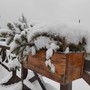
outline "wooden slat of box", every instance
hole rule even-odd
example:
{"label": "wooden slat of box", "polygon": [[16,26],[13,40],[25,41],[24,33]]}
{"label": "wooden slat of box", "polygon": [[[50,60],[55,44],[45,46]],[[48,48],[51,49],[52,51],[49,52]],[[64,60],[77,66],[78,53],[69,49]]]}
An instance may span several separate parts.
{"label": "wooden slat of box", "polygon": [[24,65],[25,68],[30,69],[40,74],[49,78],[62,84],[65,84],[72,81],[73,80],[80,78],[82,74],[83,70],[83,64],[84,62],[83,53],[77,53],[79,54],[73,53],[67,54],[61,53],[63,54],[55,53],[54,54],[51,59],[51,60],[55,67],[55,73],[51,73],[47,67],[46,68],[45,61],[46,60],[45,57],[46,57],[45,50],[40,50],[42,51],[37,52],[35,56],[30,55],[32,54],[29,55],[27,64]]}
{"label": "wooden slat of box", "polygon": [[69,53],[68,56],[68,80],[69,82],[82,77],[83,72],[84,60],[84,54],[82,53]]}

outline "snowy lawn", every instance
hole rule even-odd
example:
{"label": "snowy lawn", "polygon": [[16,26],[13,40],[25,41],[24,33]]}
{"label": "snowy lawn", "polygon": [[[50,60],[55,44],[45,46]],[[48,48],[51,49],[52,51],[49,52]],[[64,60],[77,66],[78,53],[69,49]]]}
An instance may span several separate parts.
{"label": "snowy lawn", "polygon": [[[47,89],[48,90],[60,90],[60,84],[45,77],[43,77],[43,82],[45,86]],[[73,89],[71,90],[86,90],[84,89],[89,90],[90,90],[90,86],[82,79],[77,79],[79,80],[75,80],[73,83]],[[29,73],[27,77],[24,81],[24,84],[28,87],[29,87],[33,90],[42,90],[38,82],[39,81],[36,81],[32,83],[31,84],[28,80],[32,77],[33,77],[34,73],[33,75],[32,71],[29,71]],[[7,71],[0,65],[0,83],[8,81],[11,76],[11,75],[12,74]],[[21,82],[17,83],[11,85],[5,86],[0,85],[0,90],[21,90],[22,84],[21,86]],[[19,75],[20,75],[20,72],[16,73]]]}

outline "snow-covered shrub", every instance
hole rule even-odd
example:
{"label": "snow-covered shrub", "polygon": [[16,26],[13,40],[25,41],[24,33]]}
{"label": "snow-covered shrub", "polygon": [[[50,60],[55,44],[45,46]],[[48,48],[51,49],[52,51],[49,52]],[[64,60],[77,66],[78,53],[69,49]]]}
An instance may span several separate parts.
{"label": "snow-covered shrub", "polygon": [[[13,22],[15,23],[9,22],[7,25],[8,29],[0,29],[0,36],[7,38],[6,39],[7,46],[8,44],[10,47],[10,52],[8,56],[7,54],[6,62],[8,62],[9,66],[10,69],[14,69],[12,68],[16,69],[17,67],[17,70],[20,66],[20,62],[19,64],[18,60],[21,62],[20,60],[22,59],[18,56],[20,55],[21,56],[19,53],[19,50],[21,53],[26,46],[27,48],[27,46],[23,44],[28,44],[25,42],[27,42],[25,38],[26,35],[28,30],[26,30],[30,27],[27,25],[27,21],[25,17],[24,16],[23,14],[21,18],[20,17],[18,22]],[[25,30],[27,31],[24,31]],[[11,54],[12,53],[14,54]]]}

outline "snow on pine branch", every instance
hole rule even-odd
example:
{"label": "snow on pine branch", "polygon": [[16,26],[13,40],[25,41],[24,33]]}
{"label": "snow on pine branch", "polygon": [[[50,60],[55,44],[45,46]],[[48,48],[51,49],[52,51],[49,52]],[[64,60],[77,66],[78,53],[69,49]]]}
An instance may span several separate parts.
{"label": "snow on pine branch", "polygon": [[1,37],[3,35],[8,35],[8,36],[13,34],[13,32],[11,30],[7,29],[0,29],[0,33]]}
{"label": "snow on pine branch", "polygon": [[90,33],[90,31],[86,28],[83,26],[78,25],[80,24],[75,25],[71,25],[70,23],[70,25],[66,24],[60,24],[56,25],[47,25],[43,26],[43,28],[34,29],[32,33],[28,36],[28,42],[30,42],[31,41],[33,37],[35,37],[39,35],[44,35],[45,34],[50,35],[54,35],[55,37],[59,36],[60,37],[65,37],[67,41],[67,43],[73,43],[77,44],[81,41],[83,37],[88,38],[88,33]]}

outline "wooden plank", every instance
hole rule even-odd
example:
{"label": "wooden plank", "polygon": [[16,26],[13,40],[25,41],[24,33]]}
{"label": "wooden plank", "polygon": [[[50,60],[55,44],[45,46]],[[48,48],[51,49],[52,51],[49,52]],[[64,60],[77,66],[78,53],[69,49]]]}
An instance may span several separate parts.
{"label": "wooden plank", "polygon": [[4,48],[5,49],[10,50],[10,47],[8,46],[0,45],[0,48]]}
{"label": "wooden plank", "polygon": [[37,80],[37,78],[38,77],[34,76],[28,80],[31,82],[31,83]]}
{"label": "wooden plank", "polygon": [[2,62],[5,60],[6,56],[6,49],[2,48],[1,51]]}
{"label": "wooden plank", "polygon": [[28,69],[27,69],[23,67],[22,66],[23,71],[22,69],[23,73],[23,79],[27,79],[26,78],[28,74]]}
{"label": "wooden plank", "polygon": [[65,85],[61,85],[63,84],[60,85],[60,90],[72,90],[72,82],[69,83]]}
{"label": "wooden plank", "polygon": [[46,89],[42,82],[37,74],[37,73],[34,72],[35,76],[37,79],[39,83],[43,90],[47,90]]}
{"label": "wooden plank", "polygon": [[2,63],[0,61],[0,63],[6,70],[10,72],[9,68]]}
{"label": "wooden plank", "polygon": [[38,81],[40,85],[43,90],[47,90],[46,89],[39,77],[37,73],[34,72],[34,75],[36,76],[34,76],[30,79],[29,80],[31,83],[37,80],[38,80]]}
{"label": "wooden plank", "polygon": [[84,72],[82,77],[90,86],[90,75],[88,75],[88,74]]}
{"label": "wooden plank", "polygon": [[48,68],[47,66],[46,68],[45,61],[45,51],[43,52],[44,51],[40,51],[38,54],[37,52],[35,56],[32,56],[30,53],[28,62],[25,66],[24,64],[25,68],[26,68],[30,69],[36,72],[45,76],[54,80],[55,80],[60,83],[60,81],[63,82],[64,81],[65,71],[65,62],[66,58],[65,60],[66,56],[65,58],[66,55],[60,54],[62,55],[58,54],[54,54],[52,57],[52,63],[55,65],[56,71],[55,73],[51,73]]}
{"label": "wooden plank", "polygon": [[[46,59],[44,58],[46,57],[45,54],[46,56],[45,50],[40,50],[40,51],[36,53],[37,54],[33,56],[30,54],[28,58],[28,62],[24,65],[25,68],[30,69],[38,73],[51,79],[62,84],[65,84],[72,81],[77,79],[81,77],[83,72],[84,58],[84,57],[83,53],[70,53],[68,54],[68,59],[69,59],[68,61],[66,57],[67,55],[64,53],[54,53],[54,54],[51,58],[51,62],[54,64],[55,68],[55,73],[51,73],[48,67],[46,67],[45,62]],[[67,70],[67,74],[66,72]]]}
{"label": "wooden plank", "polygon": [[90,71],[90,61],[89,60],[85,60],[84,67],[85,72],[86,71]]}
{"label": "wooden plank", "polygon": [[83,73],[84,61],[84,53],[70,53],[68,57],[69,57],[68,66],[68,81],[73,81],[73,80],[81,78]]}
{"label": "wooden plank", "polygon": [[32,89],[28,88],[24,83],[24,90],[30,90]]}
{"label": "wooden plank", "polygon": [[24,73],[23,64],[21,62],[21,78],[22,86],[22,90],[24,90]]}

